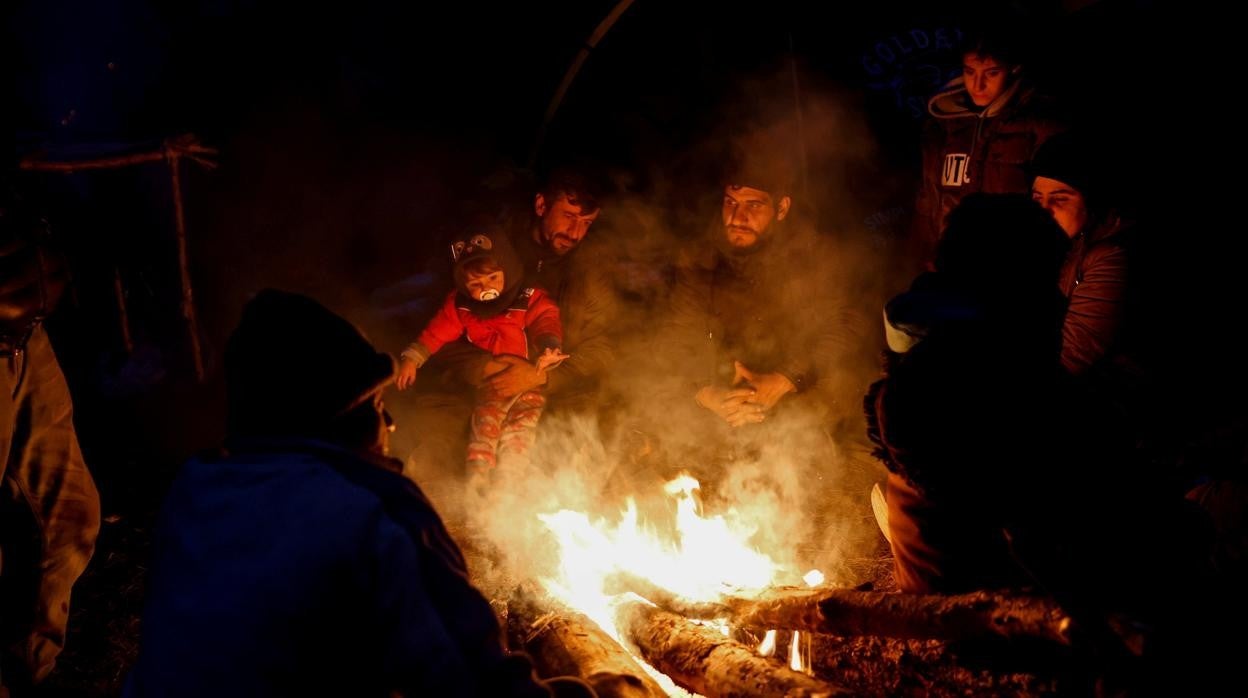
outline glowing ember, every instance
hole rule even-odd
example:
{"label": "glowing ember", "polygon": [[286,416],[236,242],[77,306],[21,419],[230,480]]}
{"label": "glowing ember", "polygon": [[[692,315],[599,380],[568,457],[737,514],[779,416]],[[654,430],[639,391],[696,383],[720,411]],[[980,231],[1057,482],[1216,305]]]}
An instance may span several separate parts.
{"label": "glowing ember", "polygon": [[773,656],[776,650],[776,644],[777,630],[773,629],[767,631],[763,640],[760,644],[757,650],[760,656],[768,657]]}
{"label": "glowing ember", "polygon": [[803,664],[801,652],[801,633],[798,631],[793,631],[790,646],[790,658],[789,660],[790,668],[796,671],[803,671]]}
{"label": "glowing ember", "polygon": [[693,491],[700,489],[700,482],[688,474],[683,474],[665,484],[664,489],[667,494],[672,495],[682,494],[686,496],[691,496]]}
{"label": "glowing ember", "polygon": [[[809,633],[806,637],[805,654],[803,656],[802,633],[794,630],[790,647],[790,668],[796,671],[802,671],[808,674],[812,673],[809,656],[811,650]],[[825,582],[825,576],[820,570],[812,569],[803,576],[803,580],[808,586],[815,587]]]}

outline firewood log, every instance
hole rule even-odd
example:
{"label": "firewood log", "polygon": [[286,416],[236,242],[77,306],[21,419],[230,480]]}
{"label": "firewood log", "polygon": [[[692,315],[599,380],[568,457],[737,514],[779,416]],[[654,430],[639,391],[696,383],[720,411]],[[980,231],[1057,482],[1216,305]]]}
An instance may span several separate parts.
{"label": "firewood log", "polygon": [[758,656],[753,649],[729,639],[715,628],[698,624],[683,617],[662,610],[641,599],[622,601],[617,607],[616,621],[621,633],[635,644],[646,661],[685,688],[711,698],[762,698],[767,697],[816,698],[849,695],[847,691],[828,682],[794,671],[775,659]]}
{"label": "firewood log", "polygon": [[543,677],[562,676],[576,676],[590,684],[601,698],[665,698],[666,693],[619,644],[589,618],[560,604],[530,584],[522,584],[508,602],[508,622],[513,643],[529,654]]}

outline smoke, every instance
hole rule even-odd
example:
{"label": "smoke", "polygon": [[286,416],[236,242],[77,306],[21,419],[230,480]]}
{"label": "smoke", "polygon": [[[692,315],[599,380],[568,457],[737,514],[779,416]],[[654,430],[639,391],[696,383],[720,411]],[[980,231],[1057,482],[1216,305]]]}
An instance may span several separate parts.
{"label": "smoke", "polygon": [[[802,93],[800,117],[795,113],[791,77],[786,71],[748,81],[738,99],[718,110],[723,122],[703,139],[637,173],[616,175],[621,193],[612,199],[577,255],[597,266],[615,292],[609,319],[614,359],[601,387],[600,421],[558,409],[557,400],[542,421],[538,443],[527,459],[502,463],[486,498],[467,500],[469,528],[483,532],[510,572],[483,577],[486,586],[509,583],[512,574],[536,578],[553,571],[556,551],[537,514],[569,509],[617,518],[627,498],[636,498],[644,523],[662,529],[671,525],[673,504],[662,492],[663,482],[685,471],[701,480],[703,508],[755,531],[751,542],[795,574],[788,583],[810,568],[820,568],[834,584],[857,584],[866,561],[878,558],[884,544],[869,510],[870,484],[883,479],[884,469],[870,456],[862,416],[862,395],[878,373],[883,298],[898,288],[896,244],[869,222],[887,197],[858,195],[872,181],[895,185],[871,167],[875,146],[855,104],[833,91],[811,87]],[[732,429],[693,401],[697,384],[708,382],[708,366],[689,362],[673,319],[678,268],[708,251],[723,233],[720,210],[726,166],[761,154],[793,167],[793,215],[775,226],[775,234],[803,241],[796,254],[758,272],[755,308],[782,308],[780,324],[754,339],[760,354],[778,347],[798,347],[812,355],[821,369],[815,387],[784,399],[763,423]]]}
{"label": "smoke", "polygon": [[[705,510],[727,514],[755,531],[755,544],[799,572],[818,566],[833,582],[854,583],[851,560],[878,554],[881,540],[870,517],[869,488],[883,474],[863,443],[861,395],[876,373],[881,300],[897,287],[895,244],[875,221],[887,210],[898,181],[875,166],[875,146],[855,101],[802,75],[796,101],[792,68],[787,66],[741,81],[731,99],[710,110],[696,137],[675,150],[660,142],[637,142],[634,163],[617,163],[610,172],[617,190],[577,255],[595,265],[614,291],[609,323],[615,357],[601,390],[601,423],[553,407],[543,419],[538,443],[528,462],[501,468],[485,499],[465,498],[462,450],[471,398],[422,407],[411,392],[385,396],[399,426],[396,454],[408,459],[409,475],[428,492],[465,547],[489,546],[511,562],[510,572],[532,577],[550,568],[554,550],[536,514],[566,508],[613,516],[631,495],[647,521],[658,527],[671,519],[671,502],[661,492],[662,482],[685,470],[701,478]],[[524,211],[533,196],[527,172],[500,166],[486,145],[472,151],[422,135],[372,129],[345,132],[298,109],[255,125],[222,148],[228,190],[207,192],[211,200],[232,202],[201,213],[192,236],[219,241],[198,258],[203,267],[230,271],[204,280],[210,332],[222,338],[247,295],[274,285],[311,294],[363,327],[378,346],[396,354],[419,333],[421,321],[446,291],[436,285],[449,263],[438,242],[470,213],[493,213],[505,195],[513,195],[512,211]],[[808,347],[811,329],[823,322],[841,329],[814,391],[787,399],[765,424],[730,430],[693,403],[692,377],[668,334],[672,287],[682,255],[705,248],[721,230],[722,175],[729,164],[761,151],[793,166],[793,212],[776,234],[809,237],[823,253],[801,260],[817,269],[814,286],[759,288],[760,293],[791,316],[764,341]]]}

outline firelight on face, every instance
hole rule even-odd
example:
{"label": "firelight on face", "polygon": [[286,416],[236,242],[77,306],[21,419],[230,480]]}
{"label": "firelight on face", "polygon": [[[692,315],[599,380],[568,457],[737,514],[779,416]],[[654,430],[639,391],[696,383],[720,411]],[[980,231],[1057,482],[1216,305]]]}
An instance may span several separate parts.
{"label": "firelight on face", "polygon": [[553,202],[546,199],[543,194],[537,194],[535,204],[535,211],[540,220],[536,233],[536,239],[557,255],[564,255],[576,248],[584,239],[590,227],[598,217],[600,209],[586,210],[580,203],[569,200],[566,195],[560,195]]}
{"label": "firelight on face", "polygon": [[475,272],[471,270],[466,272],[465,288],[471,298],[480,301],[491,301],[500,297],[505,285],[505,275],[501,269],[484,273]]}
{"label": "firelight on face", "polygon": [[982,57],[975,54],[966,54],[963,61],[963,77],[965,85],[973,103],[978,107],[985,107],[992,103],[1004,90],[1008,81],[1009,67],[1001,64],[992,57]]}
{"label": "firelight on face", "polygon": [[725,237],[730,246],[736,249],[748,249],[753,247],[769,235],[774,221],[783,220],[787,214],[791,200],[786,196],[777,201],[768,192],[746,186],[729,185],[725,188],[722,209],[722,217]]}

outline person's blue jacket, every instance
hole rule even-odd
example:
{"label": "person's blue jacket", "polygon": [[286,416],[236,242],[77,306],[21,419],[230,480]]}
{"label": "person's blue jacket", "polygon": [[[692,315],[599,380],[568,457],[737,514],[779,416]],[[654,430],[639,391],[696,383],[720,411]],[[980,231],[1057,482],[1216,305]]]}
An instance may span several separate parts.
{"label": "person's blue jacket", "polygon": [[463,556],[420,488],[382,463],[322,442],[284,441],[236,445],[227,456],[196,458],[185,465],[165,502],[156,534],[142,626],[142,651],[126,685],[125,696],[393,696],[550,696],[548,690],[536,682],[527,659],[503,652],[497,621],[486,599],[468,582]]}

